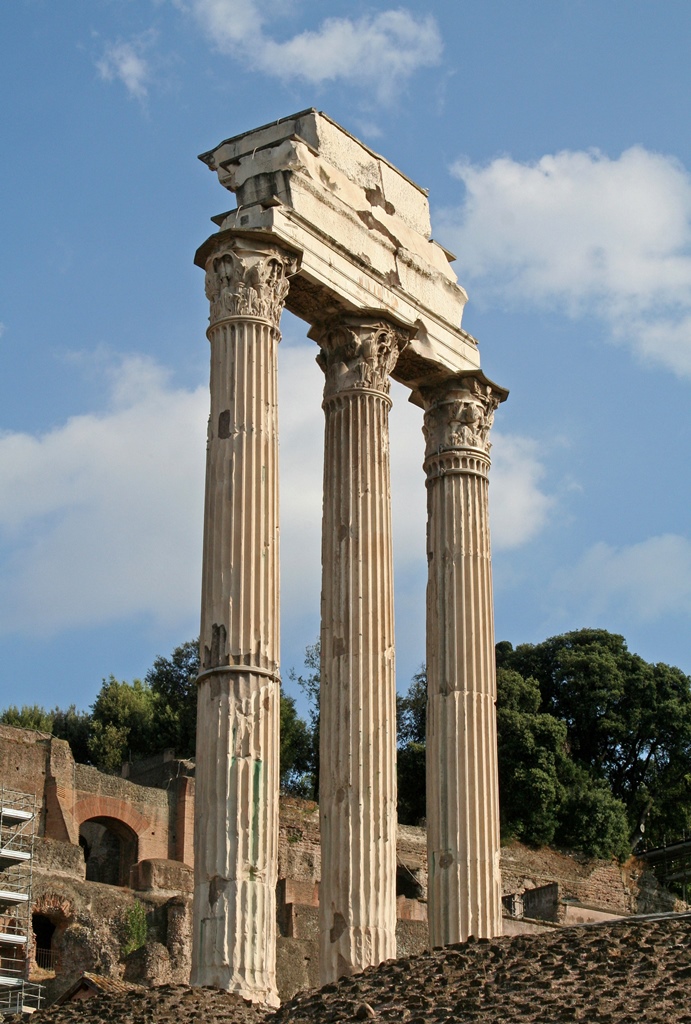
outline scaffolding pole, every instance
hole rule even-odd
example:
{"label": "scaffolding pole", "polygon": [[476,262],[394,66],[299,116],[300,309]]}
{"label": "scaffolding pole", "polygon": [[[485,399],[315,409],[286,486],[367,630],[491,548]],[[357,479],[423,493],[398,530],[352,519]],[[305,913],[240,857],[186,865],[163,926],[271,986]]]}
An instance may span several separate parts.
{"label": "scaffolding pole", "polygon": [[0,786],[0,1016],[23,1012],[31,1012],[40,1008],[43,987],[29,981],[32,935],[32,904],[31,897],[33,853],[36,824],[36,800],[34,795]]}

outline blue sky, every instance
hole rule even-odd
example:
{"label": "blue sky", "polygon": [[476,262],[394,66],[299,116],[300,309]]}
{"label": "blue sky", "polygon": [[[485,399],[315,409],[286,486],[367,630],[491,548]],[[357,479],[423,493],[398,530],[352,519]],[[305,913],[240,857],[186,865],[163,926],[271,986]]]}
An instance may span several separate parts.
{"label": "blue sky", "polygon": [[[12,702],[89,706],[106,675],[131,680],[198,630],[208,352],[203,277],[191,258],[232,199],[195,157],[225,138],[307,107],[322,109],[430,191],[434,237],[459,255],[454,268],[470,296],[462,325],[480,339],[484,371],[512,393],[496,417],[491,485],[497,639],[535,642],[568,629],[596,626],[623,633],[633,651],[691,672],[691,484],[691,133],[691,4],[656,0],[471,0],[429,4],[320,0],[0,0],[1,191],[0,252],[0,707]],[[280,355],[284,678],[318,632],[322,424],[321,377],[303,324],[285,314]],[[419,412],[396,387],[391,417],[399,689],[424,659],[425,501]]]}

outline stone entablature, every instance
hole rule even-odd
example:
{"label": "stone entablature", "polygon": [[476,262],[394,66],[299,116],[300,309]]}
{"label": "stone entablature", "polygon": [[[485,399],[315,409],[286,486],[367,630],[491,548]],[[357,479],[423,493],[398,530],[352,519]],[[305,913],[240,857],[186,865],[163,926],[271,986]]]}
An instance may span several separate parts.
{"label": "stone entablature", "polygon": [[[312,325],[330,315],[385,309],[403,328],[414,329],[409,347],[391,375],[412,388],[429,379],[431,370],[442,378],[480,365],[476,340],[460,328],[466,296],[449,264],[451,255],[432,239],[427,192],[321,112],[310,109],[225,141],[200,158],[217,173],[221,184],[237,195],[237,208],[214,219],[221,231],[215,238],[267,235],[299,255],[299,268],[286,299],[286,308]],[[197,252],[198,265],[207,267],[208,242]]]}

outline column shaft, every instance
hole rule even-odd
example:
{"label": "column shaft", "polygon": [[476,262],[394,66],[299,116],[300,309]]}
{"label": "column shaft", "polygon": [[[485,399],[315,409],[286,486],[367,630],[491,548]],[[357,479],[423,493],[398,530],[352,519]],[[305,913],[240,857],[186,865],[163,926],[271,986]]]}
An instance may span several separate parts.
{"label": "column shaft", "polygon": [[287,287],[285,276],[290,261],[274,250],[241,250],[235,247],[212,256],[207,265],[207,294],[211,301],[211,405],[208,436],[198,706],[195,817],[195,877],[192,985],[213,985],[261,1002],[278,1005],[275,970],[279,760],[279,607],[277,357],[278,322]]}
{"label": "column shaft", "polygon": [[321,335],[321,362],[325,370],[325,432],[320,727],[320,816],[322,859],[320,894],[320,965],[322,984],[395,956],[396,796],[395,751],[395,688],[392,551],[388,441],[388,375],[405,340],[387,324],[356,324]]}
{"label": "column shaft", "polygon": [[489,429],[499,397],[472,377],[426,393],[427,481],[428,495],[427,677],[428,681],[427,738],[428,913],[432,947],[466,940],[469,935],[485,937],[501,934],[501,904],[496,716],[496,685],[489,521],[488,514]]}

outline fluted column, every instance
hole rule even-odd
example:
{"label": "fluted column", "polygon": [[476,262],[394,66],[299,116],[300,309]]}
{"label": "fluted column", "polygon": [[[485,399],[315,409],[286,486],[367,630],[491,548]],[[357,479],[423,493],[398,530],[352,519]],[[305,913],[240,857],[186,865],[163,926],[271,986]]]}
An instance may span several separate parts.
{"label": "fluted column", "polygon": [[279,554],[277,381],[276,366],[280,319],[292,265],[289,255],[271,246],[235,240],[218,247],[206,262],[206,294],[210,301],[211,397],[207,453],[198,702],[195,812],[195,871],[192,984],[215,986],[270,1005],[278,1005],[275,971],[279,761]]}
{"label": "fluted column", "polygon": [[320,811],[322,876],[320,886],[320,968],[322,984],[395,956],[396,796],[396,744],[393,594],[388,423],[390,403],[388,375],[408,337],[384,321],[343,318],[316,335],[321,347],[319,361],[326,374],[324,397],[325,433],[322,563],[320,741]]}
{"label": "fluted column", "polygon": [[488,510],[489,434],[495,409],[508,393],[489,383],[480,372],[461,376],[435,388],[421,390],[426,410],[424,423],[428,501],[427,674],[427,749],[428,911],[431,947],[467,940],[467,936],[486,937],[501,934],[501,904],[496,717],[496,684],[490,542]]}

